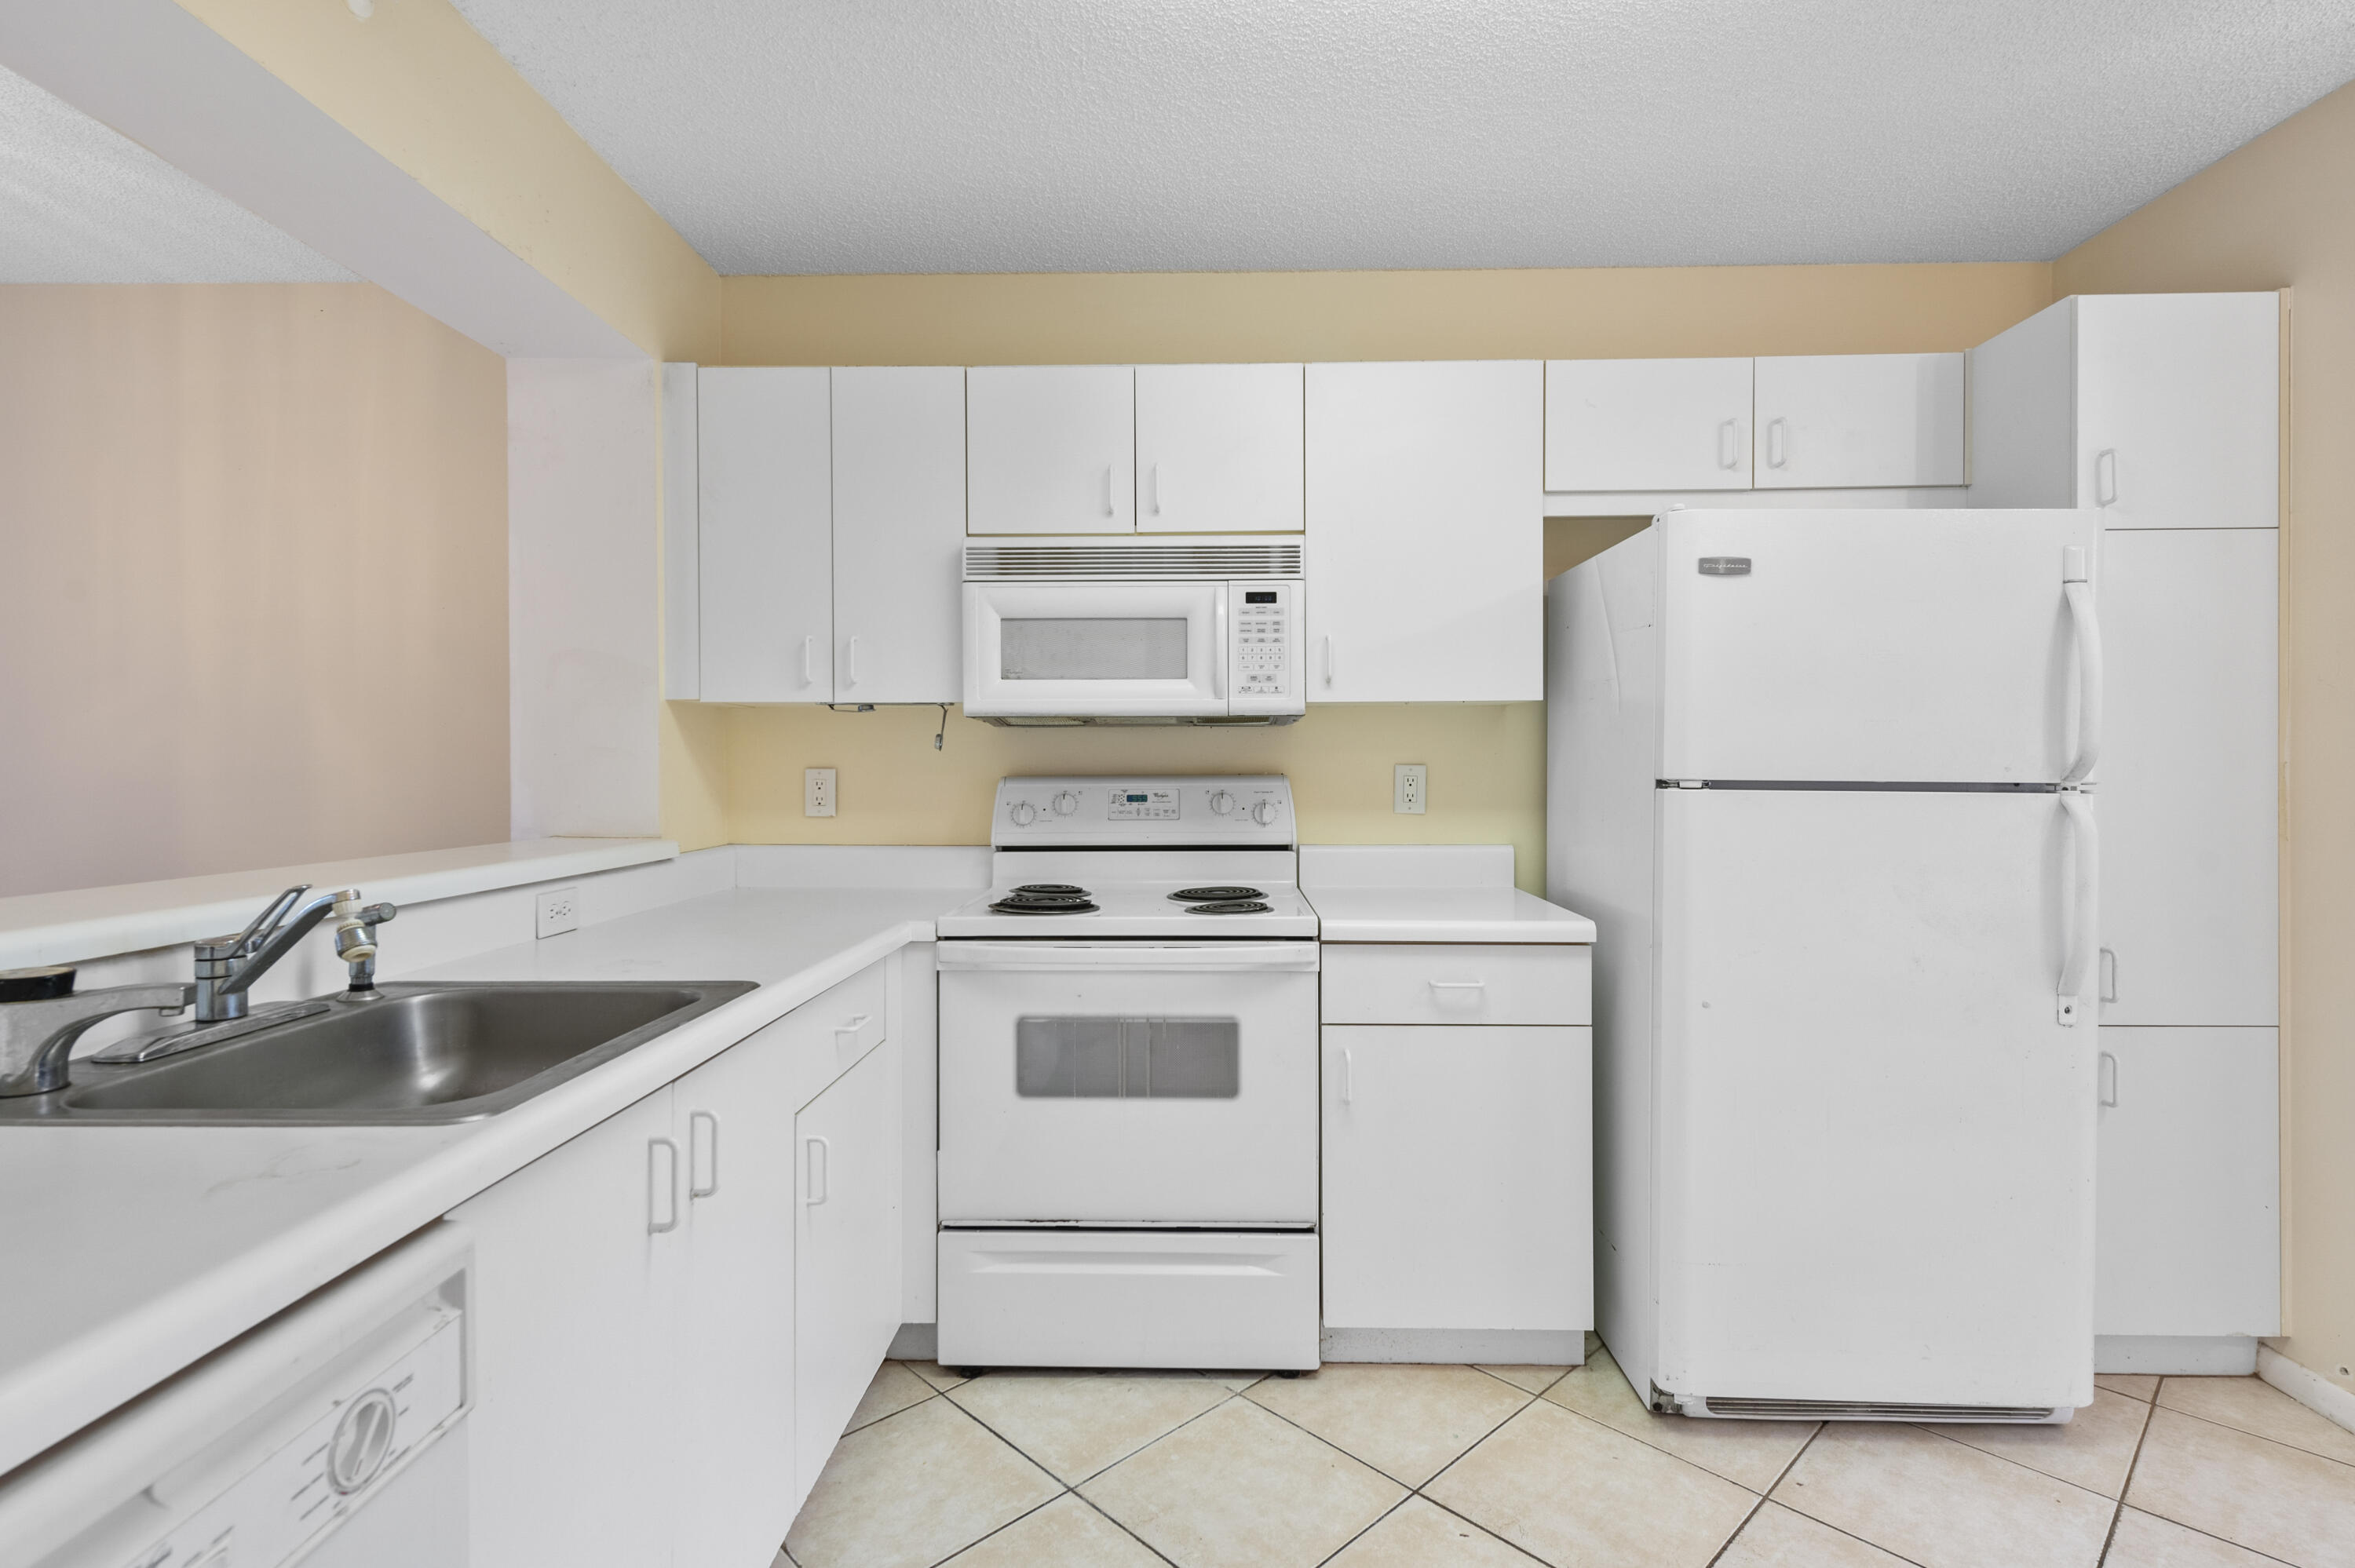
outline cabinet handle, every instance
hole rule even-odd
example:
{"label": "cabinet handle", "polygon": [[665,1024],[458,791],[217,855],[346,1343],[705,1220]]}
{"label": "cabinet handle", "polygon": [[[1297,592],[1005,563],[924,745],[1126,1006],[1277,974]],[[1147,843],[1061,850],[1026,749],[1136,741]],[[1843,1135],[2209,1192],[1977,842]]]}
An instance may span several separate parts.
{"label": "cabinet handle", "polygon": [[2115,449],[2105,449],[2096,454],[2094,465],[2094,480],[2095,505],[2107,507],[2117,501],[2116,466],[2116,453]]}
{"label": "cabinet handle", "polygon": [[[719,1189],[719,1121],[716,1114],[707,1110],[696,1110],[689,1114],[688,1165],[688,1196],[690,1200],[712,1197]],[[698,1167],[709,1170],[709,1181],[698,1183],[695,1178]],[[707,1150],[702,1158],[698,1158],[698,1148]],[[708,1137],[698,1136],[708,1127]]]}
{"label": "cabinet handle", "polygon": [[1336,681],[1337,664],[1333,639],[1328,635],[1322,637],[1324,666],[1324,683],[1329,687]]}
{"label": "cabinet handle", "polygon": [[[660,1138],[649,1139],[648,1179],[648,1234],[663,1234],[676,1229],[679,1220],[679,1202],[677,1194],[678,1148],[671,1139]],[[667,1217],[655,1219],[658,1211]]]}
{"label": "cabinet handle", "polygon": [[861,1013],[852,1017],[844,1024],[836,1026],[833,1032],[837,1041],[837,1049],[842,1049],[842,1038],[847,1035],[854,1037],[870,1020],[871,1014]]}
{"label": "cabinet handle", "polygon": [[1341,1052],[1342,1070],[1342,1085],[1341,1102],[1346,1107],[1354,1104],[1354,1081],[1352,1051],[1345,1049]]}
{"label": "cabinet handle", "polygon": [[1738,429],[1738,420],[1728,418],[1720,423],[1718,429],[1718,464],[1721,469],[1730,471],[1737,469],[1739,465],[1739,456],[1735,440]]}
{"label": "cabinet handle", "polygon": [[1455,990],[1468,990],[1476,991],[1485,989],[1485,980],[1476,980],[1463,981],[1450,981],[1433,980],[1426,982],[1432,989],[1440,991]]}
{"label": "cabinet handle", "polygon": [[1150,509],[1153,515],[1159,516],[1162,512],[1161,489],[1158,480],[1158,464],[1155,463],[1148,468],[1148,483],[1150,501]]}
{"label": "cabinet handle", "polygon": [[806,635],[803,641],[801,656],[802,669],[802,683],[805,686],[814,683],[814,635]]}
{"label": "cabinet handle", "polygon": [[2105,1003],[2117,1001],[2117,961],[2114,950],[2103,947],[2098,950],[2101,966],[2098,1000]]}
{"label": "cabinet handle", "polygon": [[1768,421],[1767,433],[1768,467],[1779,470],[1785,467],[1787,458],[1786,419],[1779,416]]}
{"label": "cabinet handle", "polygon": [[2118,1065],[2116,1057],[2105,1050],[2097,1054],[2097,1094],[2100,1106],[2106,1107],[2118,1107]]}
{"label": "cabinet handle", "polygon": [[815,1206],[827,1202],[828,1168],[830,1161],[830,1143],[824,1137],[813,1136],[805,1139],[806,1189],[805,1206]]}
{"label": "cabinet handle", "polygon": [[1103,515],[1108,518],[1115,515],[1113,487],[1114,469],[1112,465],[1106,465],[1103,471]]}
{"label": "cabinet handle", "polygon": [[846,685],[855,685],[858,681],[858,640],[855,635],[847,639],[846,661]]}

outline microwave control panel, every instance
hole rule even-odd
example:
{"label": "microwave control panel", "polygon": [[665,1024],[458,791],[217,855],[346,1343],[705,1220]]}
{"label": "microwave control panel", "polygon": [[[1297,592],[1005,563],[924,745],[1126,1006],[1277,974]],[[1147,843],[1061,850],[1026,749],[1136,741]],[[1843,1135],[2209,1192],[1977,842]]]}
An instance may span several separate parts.
{"label": "microwave control panel", "polygon": [[1237,714],[1300,711],[1303,692],[1299,653],[1303,640],[1302,585],[1298,580],[1232,581],[1228,589],[1229,647],[1228,651],[1229,711]]}

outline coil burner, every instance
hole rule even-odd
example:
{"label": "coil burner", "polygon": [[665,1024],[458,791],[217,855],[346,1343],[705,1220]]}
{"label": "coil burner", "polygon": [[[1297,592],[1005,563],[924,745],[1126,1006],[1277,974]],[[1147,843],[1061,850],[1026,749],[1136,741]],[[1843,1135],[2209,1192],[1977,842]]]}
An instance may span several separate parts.
{"label": "coil burner", "polygon": [[1266,895],[1263,889],[1241,885],[1206,885],[1181,889],[1167,895],[1171,900],[1189,904],[1224,903],[1263,899]]}

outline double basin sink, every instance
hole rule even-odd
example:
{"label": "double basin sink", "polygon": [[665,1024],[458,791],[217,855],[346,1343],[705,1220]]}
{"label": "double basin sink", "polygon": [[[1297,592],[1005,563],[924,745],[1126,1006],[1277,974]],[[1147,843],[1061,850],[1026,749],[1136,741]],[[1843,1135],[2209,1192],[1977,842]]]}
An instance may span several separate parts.
{"label": "double basin sink", "polygon": [[0,1124],[33,1122],[131,1125],[404,1125],[456,1123],[495,1115],[568,1081],[754,989],[751,981],[706,982],[537,982],[387,985],[374,1001],[334,1001],[325,1011],[147,1063],[117,1066],[76,1061],[68,1087],[48,1094],[0,1100]]}

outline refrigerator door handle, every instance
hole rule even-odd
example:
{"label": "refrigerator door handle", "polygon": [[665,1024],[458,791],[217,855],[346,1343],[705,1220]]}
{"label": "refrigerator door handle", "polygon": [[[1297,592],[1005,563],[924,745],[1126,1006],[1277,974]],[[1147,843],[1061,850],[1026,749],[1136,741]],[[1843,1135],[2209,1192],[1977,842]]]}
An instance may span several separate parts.
{"label": "refrigerator door handle", "polygon": [[2074,546],[2064,547],[2064,599],[2070,613],[2079,681],[2079,702],[2076,758],[2060,781],[2064,784],[2081,783],[2097,764],[2102,742],[2105,676],[2099,624],[2092,586],[2085,577],[2084,549]]}
{"label": "refrigerator door handle", "polygon": [[2085,999],[2083,995],[2094,954],[2099,866],[2098,832],[2090,799],[2080,790],[2063,789],[2058,797],[2069,826],[2074,867],[2073,885],[2068,910],[2066,956],[2057,991],[2056,1018],[2062,1026],[2074,1026],[2079,1021]]}

